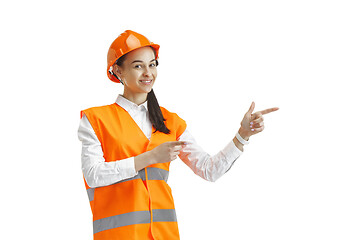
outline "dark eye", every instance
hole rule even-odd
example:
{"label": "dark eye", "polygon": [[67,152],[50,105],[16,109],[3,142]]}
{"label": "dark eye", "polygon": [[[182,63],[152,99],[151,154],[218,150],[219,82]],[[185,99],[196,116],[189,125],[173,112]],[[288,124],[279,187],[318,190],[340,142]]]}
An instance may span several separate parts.
{"label": "dark eye", "polygon": [[137,68],[141,68],[141,65],[136,65],[133,67]]}
{"label": "dark eye", "polygon": [[157,67],[159,65],[158,60],[154,60],[156,61],[150,65],[153,67],[153,66]]}

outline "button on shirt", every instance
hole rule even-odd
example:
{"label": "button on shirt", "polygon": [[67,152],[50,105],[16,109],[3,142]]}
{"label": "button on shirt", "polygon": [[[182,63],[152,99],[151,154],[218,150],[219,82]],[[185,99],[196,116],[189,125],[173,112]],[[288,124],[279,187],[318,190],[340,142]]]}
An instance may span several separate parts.
{"label": "button on shirt", "polygon": [[[78,132],[78,137],[82,144],[81,164],[84,177],[87,183],[91,188],[110,185],[119,181],[136,176],[138,173],[135,169],[134,157],[118,160],[119,161],[106,162],[104,158],[100,142],[85,114],[84,114],[80,121]],[[177,141],[186,141],[190,143],[181,149],[178,156],[187,166],[191,168],[194,173],[206,180],[211,181],[215,181],[229,170],[235,161],[243,152],[237,148],[232,140],[220,151],[216,154],[212,156],[203,150],[196,142],[187,127]],[[138,105],[125,98],[122,94],[119,94],[116,100],[117,104],[126,110],[138,125],[148,139],[150,139],[152,130],[152,125],[149,118],[149,113],[147,107],[147,101]]]}

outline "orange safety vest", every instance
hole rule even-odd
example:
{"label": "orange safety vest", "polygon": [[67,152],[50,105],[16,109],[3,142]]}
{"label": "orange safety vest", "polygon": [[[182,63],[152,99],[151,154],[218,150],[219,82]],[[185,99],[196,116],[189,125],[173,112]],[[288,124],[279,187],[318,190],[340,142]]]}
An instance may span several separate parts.
{"label": "orange safety vest", "polygon": [[[88,195],[93,216],[93,222],[94,240],[143,240],[147,239],[162,240],[173,240],[180,239],[172,192],[170,187],[167,183],[170,162],[151,165],[139,171],[138,175],[107,186],[90,188],[84,180]],[[169,112],[165,107],[160,107],[165,119],[165,125],[171,130],[170,135],[158,131],[154,133],[155,129],[153,126],[150,141],[145,135],[126,110],[115,103],[109,105],[94,107],[81,111],[81,118],[85,113],[101,144],[106,162],[114,161],[136,156],[152,149],[165,142],[176,141],[185,130],[187,123],[175,113]]]}

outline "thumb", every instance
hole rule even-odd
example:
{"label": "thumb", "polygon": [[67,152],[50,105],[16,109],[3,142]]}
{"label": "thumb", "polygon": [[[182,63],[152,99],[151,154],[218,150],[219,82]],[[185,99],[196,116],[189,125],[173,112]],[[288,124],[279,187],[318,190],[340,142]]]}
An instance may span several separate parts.
{"label": "thumb", "polygon": [[255,107],[255,103],[253,101],[252,103],[247,113],[247,114],[251,115],[251,114],[253,111]]}

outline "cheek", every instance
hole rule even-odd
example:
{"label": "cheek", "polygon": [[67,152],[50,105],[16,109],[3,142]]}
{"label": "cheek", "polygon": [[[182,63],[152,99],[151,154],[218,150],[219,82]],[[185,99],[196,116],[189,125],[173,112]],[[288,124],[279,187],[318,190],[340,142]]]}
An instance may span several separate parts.
{"label": "cheek", "polygon": [[153,75],[156,79],[157,75],[157,70],[154,70],[153,73]]}
{"label": "cheek", "polygon": [[127,77],[127,79],[131,81],[131,82],[135,82],[136,81],[140,78],[141,74],[139,72],[135,71],[130,71],[132,72],[128,72]]}

